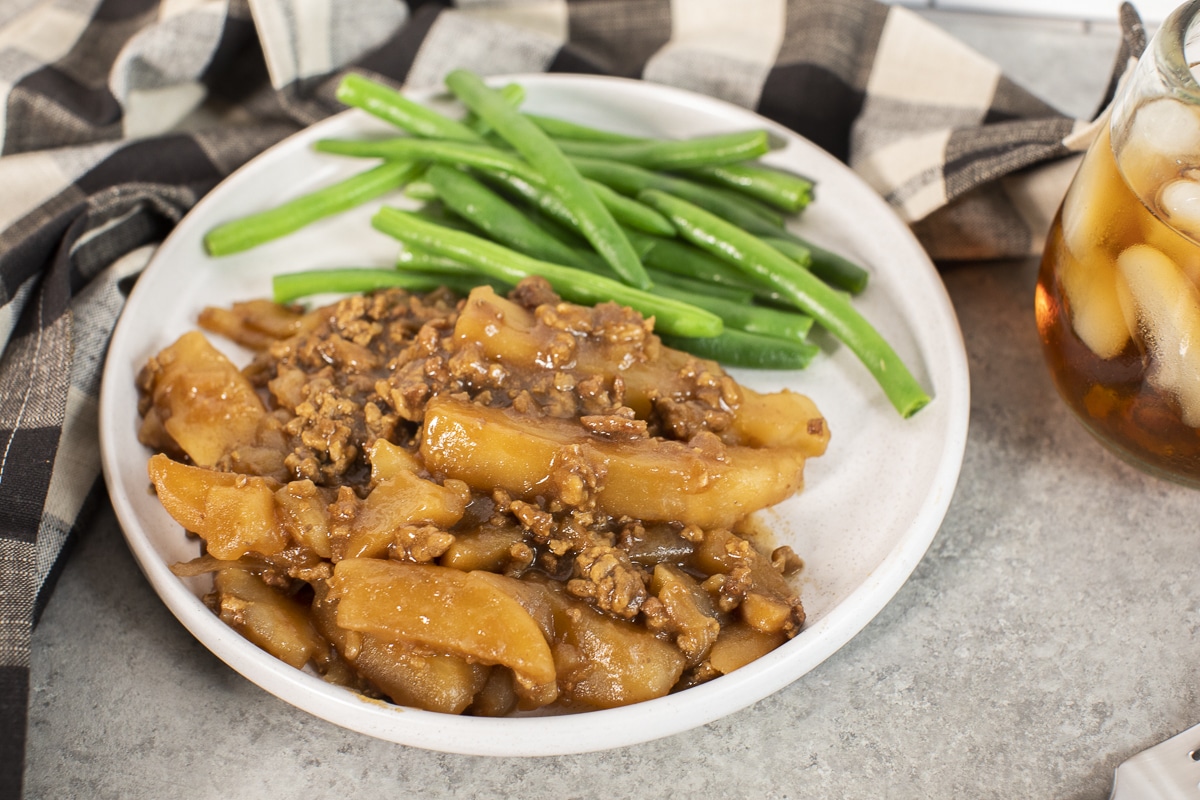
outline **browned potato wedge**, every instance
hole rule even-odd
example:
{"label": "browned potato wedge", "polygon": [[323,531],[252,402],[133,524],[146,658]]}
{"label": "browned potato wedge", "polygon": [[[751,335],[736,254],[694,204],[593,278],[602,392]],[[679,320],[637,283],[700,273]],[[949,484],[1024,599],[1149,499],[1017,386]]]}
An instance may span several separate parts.
{"label": "browned potato wedge", "polygon": [[254,573],[239,567],[226,567],[215,573],[214,582],[220,618],[252,642],[281,660],[298,669],[303,667],[325,649],[325,644],[315,628],[306,608],[267,585]]}
{"label": "browned potato wedge", "polygon": [[818,457],[826,451],[830,436],[828,425],[812,400],[806,396],[786,389],[776,393],[763,394],[742,385],[742,400],[734,424],[744,444],[753,447],[767,447],[794,448],[807,457]]}
{"label": "browned potato wedge", "polygon": [[600,613],[584,602],[573,599],[546,584],[542,589],[553,611],[556,634],[553,649],[563,698],[568,702],[599,708],[612,708],[667,695],[680,678],[686,662],[684,655],[672,644],[657,637],[642,626]]}
{"label": "browned potato wedge", "polygon": [[747,540],[726,529],[717,528],[706,532],[693,555],[691,565],[707,575],[731,572],[735,567],[744,566],[750,568],[754,589],[780,597],[791,597],[796,594],[781,573],[772,563],[769,557],[758,550]]}
{"label": "browned potato wedge", "polygon": [[200,326],[209,331],[220,334],[245,347],[256,350],[265,349],[271,342],[290,337],[315,324],[316,315],[308,316],[295,308],[281,305],[265,298],[232,304],[231,308],[207,307],[202,310],[198,319]]}
{"label": "browned potato wedge", "polygon": [[428,403],[420,448],[428,469],[486,491],[498,487],[520,497],[533,497],[553,479],[564,452],[573,447],[603,479],[594,496],[598,508],[615,516],[625,515],[646,520],[676,520],[704,528],[730,525],[750,513],[779,502],[800,490],[805,457],[794,451],[731,447],[718,459],[680,442],[655,439],[615,441],[593,436],[575,422],[552,419],[534,419],[441,396]]}
{"label": "browned potato wedge", "polygon": [[513,676],[510,670],[500,667],[493,667],[484,686],[476,696],[469,709],[473,715],[497,717],[506,715],[517,709],[518,701]]}
{"label": "browned potato wedge", "polygon": [[276,482],[265,478],[216,471],[178,463],[160,453],[149,459],[148,470],[150,479],[164,508],[181,526],[205,539],[208,552],[217,558],[231,561],[252,553],[271,555],[281,552],[288,544],[287,537],[278,523],[275,511]]}
{"label": "browned potato wedge", "polygon": [[502,572],[512,559],[514,546],[520,546],[525,541],[522,529],[514,525],[495,526],[489,523],[471,531],[456,532],[454,541],[440,558],[439,563],[443,566],[450,567],[464,571],[485,570],[492,572]]}
{"label": "browned potato wedge", "polygon": [[792,605],[776,596],[751,591],[747,593],[739,608],[742,619],[751,627],[763,633],[776,633],[789,628],[792,612]]}
{"label": "browned potato wedge", "polygon": [[499,664],[514,670],[518,692],[526,702],[542,706],[557,698],[556,675],[550,648],[539,624],[514,597],[498,589],[492,581],[479,579],[477,575],[437,566],[358,558],[339,562],[330,581],[330,596],[338,600],[337,623],[340,627],[378,637],[383,640],[403,642],[432,651],[457,655],[481,664]]}
{"label": "browned potato wedge", "polygon": [[460,714],[468,707],[485,684],[491,668],[468,660],[460,656],[424,653],[406,643],[384,640],[365,634],[358,656],[353,663],[362,675],[368,679],[395,703],[443,713]]}
{"label": "browned potato wedge", "polygon": [[677,567],[666,564],[659,564],[654,568],[650,588],[654,595],[664,604],[676,644],[688,659],[688,666],[695,666],[707,656],[721,629],[710,595],[689,575]]}
{"label": "browned potato wedge", "polygon": [[[148,436],[158,424],[197,466],[211,467],[232,456],[234,469],[238,468],[237,452],[241,449],[255,450],[254,456],[263,456],[282,442],[278,421],[267,413],[253,386],[227,357],[211,345],[199,331],[192,331],[185,334],[158,354],[143,381],[155,414],[146,416],[159,418],[145,426]],[[278,465],[255,463],[252,471],[260,474],[277,471],[282,463],[280,453]]]}
{"label": "browned potato wedge", "polygon": [[757,659],[780,646],[787,640],[782,632],[770,633],[763,633],[742,622],[735,622],[723,628],[709,654],[709,662],[715,670],[723,674],[727,674]]}
{"label": "browned potato wedge", "polygon": [[372,445],[368,453],[368,457],[371,465],[371,473],[372,481],[376,483],[392,478],[401,473],[410,473],[415,474],[420,471],[421,465],[415,454],[403,448],[384,439],[377,439]]}
{"label": "browned potato wedge", "polygon": [[275,501],[278,520],[292,540],[309,548],[322,558],[327,559],[332,557],[328,507],[331,498],[310,480],[290,482],[275,492]]}
{"label": "browned potato wedge", "polygon": [[396,531],[406,525],[426,523],[445,529],[459,521],[467,507],[467,498],[454,488],[442,486],[415,475],[419,465],[414,456],[384,439],[378,439],[371,450],[371,470],[374,484],[370,493],[356,508],[350,527],[348,541],[334,547],[339,558],[380,558],[388,553],[388,547],[395,541]]}
{"label": "browned potato wedge", "polygon": [[312,610],[315,625],[347,663],[376,689],[396,703],[426,710],[459,715],[471,704],[486,682],[491,668],[471,662],[460,656],[427,653],[403,642],[387,641],[374,636],[340,628],[336,622],[338,601],[330,598],[326,583],[318,583]]}
{"label": "browned potato wedge", "polygon": [[[613,357],[602,340],[577,336],[571,367],[581,373],[605,375],[610,379],[619,374],[625,385],[625,402],[643,419],[649,415],[656,397],[686,398],[691,391],[684,377],[690,369],[702,368],[717,376],[725,374],[719,365],[664,346],[657,347],[642,360]],[[552,343],[547,330],[539,327],[531,311],[496,294],[489,286],[474,288],[461,311],[454,330],[457,340],[480,343],[487,355],[509,365],[531,370],[552,363],[555,369],[565,368],[549,356]],[[754,447],[788,447],[810,457],[822,455],[829,440],[829,429],[815,404],[806,396],[788,391],[766,395],[744,387],[728,387],[737,394],[728,405],[734,410],[733,427],[739,437],[736,443]]]}

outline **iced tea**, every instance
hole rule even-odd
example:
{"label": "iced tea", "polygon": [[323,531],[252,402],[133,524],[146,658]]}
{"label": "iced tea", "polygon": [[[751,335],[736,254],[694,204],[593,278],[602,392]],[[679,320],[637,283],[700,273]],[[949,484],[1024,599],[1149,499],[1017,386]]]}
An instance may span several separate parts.
{"label": "iced tea", "polygon": [[[1050,232],[1040,271],[1036,299],[1037,322],[1050,368],[1061,395],[1094,435],[1128,460],[1163,476],[1200,486],[1200,108],[1169,92],[1145,92],[1118,100],[1111,128],[1107,125],[1087,153]],[[1139,89],[1135,79],[1126,94]]]}

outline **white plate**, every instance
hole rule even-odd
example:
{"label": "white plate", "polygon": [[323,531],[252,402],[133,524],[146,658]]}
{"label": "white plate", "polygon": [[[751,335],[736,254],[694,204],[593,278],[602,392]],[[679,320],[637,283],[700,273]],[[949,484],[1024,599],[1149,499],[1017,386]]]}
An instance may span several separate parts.
{"label": "white plate", "polygon": [[[199,601],[208,582],[175,578],[167,566],[198,554],[147,488],[147,452],[136,440],[135,376],[147,358],[193,327],[203,306],[269,296],[272,273],[329,266],[390,264],[397,246],[367,223],[376,203],[250,252],[215,261],[204,256],[200,238],[212,225],[274,204],[362,168],[362,162],[310,152],[318,138],[360,135],[385,130],[381,123],[353,110],[301,131],[249,163],[203,199],[166,240],[138,281],[112,338],[102,386],[100,424],[103,465],[112,501],[133,554],[165,604],[201,642],[238,672],[289,703],[345,727],[386,740],[441,751],[486,755],[547,755],[590,751],[647,741],[704,724],[753,703],[801,677],[860,631],[896,593],[924,554],[943,519],[959,474],[967,430],[969,385],[963,341],[943,283],[914,237],[874,192],[839,162],[810,143],[742,108],[686,92],[633,80],[535,74],[510,78],[525,85],[528,110],[637,134],[675,137],[766,126],[788,142],[768,160],[817,179],[817,199],[796,225],[797,231],[870,267],[873,281],[857,304],[890,341],[936,399],[912,419],[902,421],[849,350],[825,340],[825,353],[804,373],[738,373],[738,378],[759,389],[791,388],[813,396],[832,427],[829,453],[808,463],[805,492],[762,515],[780,544],[788,544],[807,561],[799,585],[810,622],[794,640],[741,670],[681,693],[624,708],[550,717],[495,719],[458,717],[373,703],[277,661],[228,628]],[[246,355],[220,343],[237,360]]]}

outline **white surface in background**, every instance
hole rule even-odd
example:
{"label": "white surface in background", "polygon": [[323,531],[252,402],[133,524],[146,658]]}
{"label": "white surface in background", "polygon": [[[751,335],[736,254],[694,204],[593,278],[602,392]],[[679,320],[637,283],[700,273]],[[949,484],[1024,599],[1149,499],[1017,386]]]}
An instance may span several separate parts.
{"label": "white surface in background", "polygon": [[[1047,17],[1094,22],[1116,22],[1121,0],[883,0],[890,3],[916,8],[950,11],[969,11],[1043,18]],[[1170,11],[1181,4],[1181,0],[1131,0],[1146,24],[1160,23]]]}

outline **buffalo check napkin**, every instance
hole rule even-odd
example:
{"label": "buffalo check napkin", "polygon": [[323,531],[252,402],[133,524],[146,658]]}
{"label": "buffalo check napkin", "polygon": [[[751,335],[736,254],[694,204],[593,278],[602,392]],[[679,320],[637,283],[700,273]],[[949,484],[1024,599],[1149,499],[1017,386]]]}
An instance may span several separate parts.
{"label": "buffalo check napkin", "polygon": [[[1088,121],[1068,118],[1010,81],[990,62],[907,9],[864,0],[407,0],[4,0],[0,10],[0,654],[0,797],[20,795],[27,712],[31,632],[70,542],[105,496],[99,476],[96,406],[104,350],[128,288],[170,228],[217,182],[279,139],[339,110],[332,89],[348,67],[410,88],[436,85],[452,68],[465,67],[487,74],[551,71],[616,75],[678,86],[752,108],[798,132],[842,159],[885,197],[938,261],[1023,256],[1036,252],[1069,176],[1066,158],[1087,143]],[[1114,77],[1145,44],[1136,11],[1122,7],[1125,44],[1115,56]]]}

